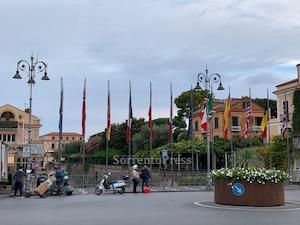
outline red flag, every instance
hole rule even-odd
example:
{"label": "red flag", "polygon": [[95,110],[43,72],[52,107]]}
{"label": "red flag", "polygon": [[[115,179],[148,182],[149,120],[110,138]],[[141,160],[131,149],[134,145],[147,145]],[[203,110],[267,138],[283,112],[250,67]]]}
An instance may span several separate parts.
{"label": "red flag", "polygon": [[85,77],[84,83],[83,96],[82,111],[82,132],[83,140],[85,140],[85,129],[86,113],[86,79]]}
{"label": "red flag", "polygon": [[170,115],[168,123],[168,128],[169,138],[171,139],[173,132],[173,103],[172,88],[172,84],[170,84]]}
{"label": "red flag", "polygon": [[126,138],[126,143],[128,144],[130,142],[131,138],[131,134],[132,120],[132,107],[131,92],[131,83],[130,81],[129,88],[129,111],[127,123]]}
{"label": "red flag", "polygon": [[153,140],[154,136],[153,126],[152,121],[152,85],[150,81],[150,102],[148,114],[148,127],[150,130],[150,140]]}

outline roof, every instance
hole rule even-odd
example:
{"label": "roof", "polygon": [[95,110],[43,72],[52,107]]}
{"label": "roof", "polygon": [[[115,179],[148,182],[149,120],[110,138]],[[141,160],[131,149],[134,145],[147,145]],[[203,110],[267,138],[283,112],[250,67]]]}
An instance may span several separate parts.
{"label": "roof", "polygon": [[[82,134],[77,133],[73,132],[64,132],[63,131],[62,136],[78,136],[82,137]],[[59,132],[52,132],[48,133],[44,135],[43,135],[40,137],[47,136],[59,136]]]}
{"label": "roof", "polygon": [[296,82],[298,82],[298,78],[296,79],[294,79],[280,84],[275,87],[278,87],[282,86]]}
{"label": "roof", "polygon": [[[241,98],[231,98],[231,111],[234,112],[245,112],[246,109],[244,108],[242,103],[245,102],[249,101],[251,99],[247,96],[245,96]],[[214,99],[213,102],[213,110],[217,112],[224,112],[225,109],[226,99],[220,100],[222,99]],[[264,112],[265,110],[264,108],[252,101],[252,111],[255,112]],[[206,102],[202,102],[204,103],[201,103],[200,109],[194,112],[193,115],[199,115],[200,111],[201,111],[204,109]]]}
{"label": "roof", "polygon": [[[1,106],[0,105],[0,110],[3,108],[12,108],[23,113],[30,114],[24,110],[22,110],[10,104],[6,104]],[[32,118],[33,117],[36,119],[38,119],[38,117],[32,114]]]}

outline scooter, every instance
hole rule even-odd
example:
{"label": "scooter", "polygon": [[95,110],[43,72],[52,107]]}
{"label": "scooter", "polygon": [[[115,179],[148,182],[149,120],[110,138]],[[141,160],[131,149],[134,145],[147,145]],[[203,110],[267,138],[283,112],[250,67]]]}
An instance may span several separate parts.
{"label": "scooter", "polygon": [[111,173],[108,173],[108,175],[104,175],[102,180],[96,185],[95,192],[97,195],[101,195],[103,192],[103,191],[107,192],[111,191],[112,192],[119,192],[117,193],[122,194],[125,192],[126,182],[129,178],[129,176],[124,176],[121,180],[117,180],[113,181],[110,183],[108,183],[108,178]]}

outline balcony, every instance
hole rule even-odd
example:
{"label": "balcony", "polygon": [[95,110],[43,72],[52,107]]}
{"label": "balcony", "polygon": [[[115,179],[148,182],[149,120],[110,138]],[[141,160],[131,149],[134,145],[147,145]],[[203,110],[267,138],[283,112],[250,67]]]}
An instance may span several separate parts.
{"label": "balcony", "polygon": [[0,121],[0,128],[18,128],[18,122],[16,121]]}
{"label": "balcony", "polygon": [[240,132],[241,131],[241,127],[239,126],[232,126],[231,129],[232,132]]}
{"label": "balcony", "polygon": [[260,132],[261,131],[261,127],[259,126],[252,126],[251,131],[256,132]]}

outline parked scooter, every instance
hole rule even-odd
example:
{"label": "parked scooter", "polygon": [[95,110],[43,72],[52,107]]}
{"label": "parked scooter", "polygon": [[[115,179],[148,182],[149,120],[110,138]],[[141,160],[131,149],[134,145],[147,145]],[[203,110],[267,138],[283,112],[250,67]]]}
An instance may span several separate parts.
{"label": "parked scooter", "polygon": [[102,180],[96,185],[95,192],[98,195],[100,195],[104,192],[102,191],[109,192],[119,192],[117,193],[122,194],[125,192],[126,182],[129,178],[129,176],[124,176],[121,180],[117,180],[110,182],[108,182],[108,178],[111,174],[112,173],[108,173],[108,175],[104,175]]}

